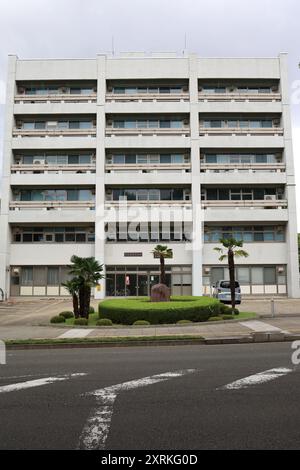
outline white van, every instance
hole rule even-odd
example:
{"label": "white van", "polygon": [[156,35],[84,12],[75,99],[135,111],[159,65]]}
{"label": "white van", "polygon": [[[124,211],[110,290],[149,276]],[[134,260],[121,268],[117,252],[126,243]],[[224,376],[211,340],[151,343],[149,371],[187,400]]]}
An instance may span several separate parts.
{"label": "white van", "polygon": [[[219,300],[223,303],[226,304],[226,303],[231,304],[231,300],[230,281],[226,280],[219,280],[213,287],[213,297],[217,298]],[[241,301],[241,292],[240,285],[238,281],[235,281],[235,303],[240,305]]]}

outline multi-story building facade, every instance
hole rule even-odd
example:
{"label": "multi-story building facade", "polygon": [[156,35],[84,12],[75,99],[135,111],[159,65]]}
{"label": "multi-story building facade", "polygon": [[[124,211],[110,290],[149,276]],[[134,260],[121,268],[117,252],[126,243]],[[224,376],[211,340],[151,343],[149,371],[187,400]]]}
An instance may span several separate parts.
{"label": "multi-story building facade", "polygon": [[67,294],[61,283],[68,278],[68,265],[73,254],[96,257],[105,267],[106,277],[95,291],[95,297],[134,295],[148,295],[151,285],[159,281],[159,261],[151,254],[155,244],[164,244],[173,249],[173,258],[167,261],[167,278],[173,294],[209,294],[216,280],[229,278],[225,262],[220,262],[214,248],[221,237],[232,236],[242,241],[250,257],[237,260],[236,274],[245,295],[278,295],[299,296],[298,254],[296,232],[296,205],[286,55],[281,53],[277,58],[242,59],[234,58],[205,59],[192,55],[178,57],[168,54],[146,56],[132,53],[115,57],[100,55],[95,59],[79,60],[20,60],[15,56],[9,57],[4,145],[4,161],[2,187],[0,254],[0,286],[8,296],[54,296]]}

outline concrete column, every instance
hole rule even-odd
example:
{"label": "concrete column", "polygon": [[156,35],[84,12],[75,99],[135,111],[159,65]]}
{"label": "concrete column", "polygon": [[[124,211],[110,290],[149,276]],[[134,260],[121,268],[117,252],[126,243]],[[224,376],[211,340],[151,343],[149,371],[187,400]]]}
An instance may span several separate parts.
{"label": "concrete column", "polygon": [[[106,59],[105,55],[97,55],[97,71],[98,75],[97,80],[97,133],[96,156],[96,199],[95,222],[95,257],[100,263],[104,265],[104,276],[105,274],[105,199],[105,104],[106,82]],[[95,299],[103,299],[105,296],[105,279],[102,279],[99,285],[95,290]]]}
{"label": "concrete column", "polygon": [[289,97],[288,66],[288,58],[286,53],[280,53],[279,58],[281,83],[282,105],[282,125],[284,129],[284,146],[285,152],[286,174],[287,183],[286,184],[286,196],[288,203],[288,221],[286,233],[287,249],[287,284],[288,296],[292,298],[300,298],[299,277],[298,242],[297,241],[297,220],[294,165],[293,159],[292,136]]}
{"label": "concrete column", "polygon": [[193,223],[192,264],[192,294],[196,296],[202,295],[202,260],[203,256],[202,249],[202,224],[201,201],[200,174],[199,132],[199,115],[198,92],[198,59],[196,55],[190,55],[189,60],[189,79],[190,101],[190,117],[191,139],[191,154],[192,176],[192,186],[191,190],[192,198]]}
{"label": "concrete column", "polygon": [[15,83],[17,56],[11,54],[8,59],[8,67],[7,80],[6,97],[5,120],[3,158],[2,194],[1,199],[0,226],[0,287],[4,292],[5,298],[8,298],[10,293],[10,236],[9,217],[10,187],[10,169],[12,161],[12,134],[14,118],[13,110],[14,104]]}

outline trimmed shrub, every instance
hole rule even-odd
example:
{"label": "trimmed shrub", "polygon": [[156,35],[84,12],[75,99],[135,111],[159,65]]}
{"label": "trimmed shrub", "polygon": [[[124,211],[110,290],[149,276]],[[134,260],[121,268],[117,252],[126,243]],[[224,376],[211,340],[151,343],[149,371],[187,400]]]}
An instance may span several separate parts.
{"label": "trimmed shrub", "polygon": [[65,318],[64,317],[60,315],[55,315],[57,316],[53,316],[50,320],[50,323],[61,323],[65,322]]}
{"label": "trimmed shrub", "polygon": [[145,320],[137,320],[132,324],[135,325],[142,325],[140,326],[145,325],[150,325],[150,322]]}
{"label": "trimmed shrub", "polygon": [[95,310],[93,306],[90,306],[89,311],[90,315],[91,314],[95,313]]}
{"label": "trimmed shrub", "polygon": [[99,319],[96,323],[97,326],[112,326],[113,324],[111,320],[107,318],[103,318]]}
{"label": "trimmed shrub", "polygon": [[66,319],[73,318],[74,316],[73,312],[71,311],[64,311],[60,313],[59,312],[59,316],[61,316],[65,318]]}
{"label": "trimmed shrub", "polygon": [[77,325],[84,326],[88,325],[88,319],[84,318],[76,318],[74,321],[74,325]]}
{"label": "trimmed shrub", "polygon": [[229,315],[222,315],[222,319],[225,320],[233,320],[234,318],[231,314]]}
{"label": "trimmed shrub", "polygon": [[210,316],[209,321],[220,321],[224,319],[220,316],[213,316],[215,317],[211,317]]}
{"label": "trimmed shrub", "polygon": [[181,320],[177,321],[177,324],[185,324],[194,323],[190,320],[182,319],[184,320]]}
{"label": "trimmed shrub", "polygon": [[221,303],[221,315],[231,315],[232,313],[232,308],[229,306],[225,304]]}
{"label": "trimmed shrub", "polygon": [[236,307],[233,311],[234,316],[235,315],[239,315],[239,311]]}
{"label": "trimmed shrub", "polygon": [[220,314],[220,302],[216,299],[205,297],[199,297],[187,296],[183,298],[179,297],[172,297],[170,302],[150,302],[148,298],[116,299],[106,300],[100,303],[98,309],[100,318],[110,318],[114,324],[124,324],[131,325],[138,320],[143,320],[147,321],[151,324],[165,324],[176,323],[180,320],[188,320],[194,322],[201,322],[206,321],[212,316],[216,316]]}

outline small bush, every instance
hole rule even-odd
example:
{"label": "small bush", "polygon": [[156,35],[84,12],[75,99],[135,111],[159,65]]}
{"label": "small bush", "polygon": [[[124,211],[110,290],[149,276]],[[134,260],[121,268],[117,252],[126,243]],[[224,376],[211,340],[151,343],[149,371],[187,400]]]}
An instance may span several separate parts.
{"label": "small bush", "polygon": [[177,321],[177,324],[187,324],[194,323],[190,320],[186,320],[185,319]]}
{"label": "small bush", "polygon": [[223,318],[220,316],[216,316],[215,317],[211,317],[210,316],[209,321],[221,321]]}
{"label": "small bush", "polygon": [[74,325],[79,325],[84,326],[88,325],[88,319],[84,318],[76,318],[74,321]]}
{"label": "small bush", "polygon": [[112,326],[113,324],[111,320],[107,318],[103,318],[99,319],[96,323],[97,326]]}
{"label": "small bush", "polygon": [[221,315],[231,315],[232,313],[232,308],[229,306],[225,304],[221,303],[220,309],[221,311]]}
{"label": "small bush", "polygon": [[89,311],[90,315],[91,314],[95,313],[95,310],[93,306],[90,306]]}
{"label": "small bush", "polygon": [[239,315],[239,311],[236,307],[233,311],[234,316],[235,315]]}
{"label": "small bush", "polygon": [[150,322],[145,320],[137,320],[132,324],[135,325],[142,325],[140,326],[145,325],[150,325]]}
{"label": "small bush", "polygon": [[52,323],[61,323],[65,322],[65,318],[63,316],[59,315],[52,317],[50,321]]}
{"label": "small bush", "polygon": [[60,313],[59,316],[61,316],[65,318],[66,319],[73,318],[74,316],[73,312],[71,311],[64,311]]}
{"label": "small bush", "polygon": [[225,320],[233,320],[234,318],[231,314],[229,315],[222,315],[222,319]]}

